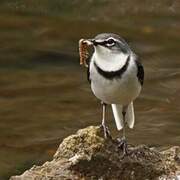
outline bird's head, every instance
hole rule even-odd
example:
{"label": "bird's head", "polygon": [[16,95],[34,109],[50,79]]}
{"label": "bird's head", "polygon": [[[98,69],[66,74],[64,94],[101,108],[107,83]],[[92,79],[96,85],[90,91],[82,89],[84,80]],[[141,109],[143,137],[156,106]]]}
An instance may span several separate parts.
{"label": "bird's head", "polygon": [[92,39],[88,39],[87,41],[94,46],[95,52],[98,56],[105,56],[120,55],[118,54],[125,55],[129,55],[131,52],[131,50],[129,46],[124,39],[122,39],[119,35],[111,33],[101,33],[103,34],[99,34]]}

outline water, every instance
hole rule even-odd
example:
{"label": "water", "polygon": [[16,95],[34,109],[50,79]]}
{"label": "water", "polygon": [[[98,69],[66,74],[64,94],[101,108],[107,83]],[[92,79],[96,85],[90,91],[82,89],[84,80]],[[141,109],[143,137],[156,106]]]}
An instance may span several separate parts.
{"label": "water", "polygon": [[[0,179],[7,179],[10,175],[19,174],[30,167],[34,164],[42,164],[45,160],[50,160],[62,139],[67,136],[75,132],[79,129],[91,125],[98,125],[101,120],[101,107],[99,102],[92,94],[88,83],[86,79],[86,69],[79,66],[78,51],[77,43],[80,38],[92,37],[98,33],[103,32],[114,32],[120,34],[128,40],[135,51],[140,57],[145,68],[145,82],[143,90],[139,98],[135,102],[136,122],[134,130],[128,130],[128,138],[130,143],[151,145],[163,148],[173,145],[180,145],[180,123],[179,119],[180,111],[180,63],[179,59],[180,55],[180,38],[179,34],[180,26],[179,16],[169,16],[165,14],[157,15],[145,15],[127,16],[123,18],[117,23],[116,21],[100,23],[97,21],[91,21],[69,18],[65,19],[57,16],[47,16],[6,13],[2,12],[0,18],[0,107]],[[114,136],[119,135],[115,127],[110,108],[108,114],[108,123]]]}

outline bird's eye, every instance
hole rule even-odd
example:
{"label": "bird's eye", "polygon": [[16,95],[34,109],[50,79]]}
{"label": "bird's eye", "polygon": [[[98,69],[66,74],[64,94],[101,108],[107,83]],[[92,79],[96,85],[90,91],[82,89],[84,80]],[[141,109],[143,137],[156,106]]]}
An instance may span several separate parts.
{"label": "bird's eye", "polygon": [[113,46],[115,44],[115,40],[110,38],[110,40],[109,38],[106,42],[108,46]]}

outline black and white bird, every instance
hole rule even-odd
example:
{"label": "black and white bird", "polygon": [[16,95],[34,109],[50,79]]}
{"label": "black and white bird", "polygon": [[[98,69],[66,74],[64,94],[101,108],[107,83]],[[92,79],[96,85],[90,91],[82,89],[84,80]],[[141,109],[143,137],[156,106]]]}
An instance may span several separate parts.
{"label": "black and white bird", "polygon": [[125,136],[125,128],[126,124],[129,128],[133,128],[135,120],[133,102],[139,95],[141,91],[143,83],[144,77],[144,72],[143,67],[139,61],[137,55],[132,51],[130,47],[123,38],[116,34],[110,33],[103,33],[98,35],[93,39],[85,40],[95,48],[90,61],[88,73],[88,78],[90,82],[92,91],[97,98],[102,101],[103,108],[102,125],[104,130],[104,134],[105,138],[107,137],[109,132],[105,123],[105,119],[106,105],[111,105],[116,125],[118,130],[123,129],[123,136],[120,143],[125,153],[127,146]]}

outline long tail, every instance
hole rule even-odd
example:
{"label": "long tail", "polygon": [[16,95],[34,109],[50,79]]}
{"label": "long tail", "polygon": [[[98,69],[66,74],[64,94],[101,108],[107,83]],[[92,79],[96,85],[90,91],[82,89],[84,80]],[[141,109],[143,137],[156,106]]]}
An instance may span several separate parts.
{"label": "long tail", "polygon": [[[122,115],[123,106],[119,104],[112,104],[112,109],[114,117],[116,124],[118,130],[120,130],[124,127],[123,114]],[[129,128],[133,128],[134,126],[135,119],[134,115],[134,111],[133,102],[131,102],[128,106],[126,111],[125,120],[129,127]]]}

